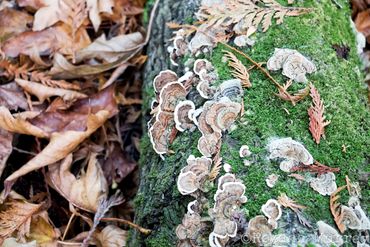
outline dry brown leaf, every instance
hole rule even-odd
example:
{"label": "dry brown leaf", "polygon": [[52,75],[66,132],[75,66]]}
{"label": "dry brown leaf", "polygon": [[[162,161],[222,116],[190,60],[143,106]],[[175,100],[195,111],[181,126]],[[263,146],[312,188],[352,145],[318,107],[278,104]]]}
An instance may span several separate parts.
{"label": "dry brown leaf", "polygon": [[309,129],[316,143],[319,144],[321,136],[325,137],[324,127],[331,123],[329,122],[331,121],[325,121],[324,111],[325,111],[324,105],[322,100],[320,99],[320,95],[318,91],[313,85],[314,84],[310,84],[310,95],[312,99],[312,103],[309,109],[308,108],[309,121],[310,119],[309,125]]}
{"label": "dry brown leaf", "polygon": [[88,45],[90,41],[87,35],[86,31],[81,29],[76,35],[75,39],[72,39],[70,33],[71,31],[69,27],[65,25],[60,25],[48,28],[44,30],[35,32],[28,31],[24,32],[17,36],[8,40],[3,44],[2,49],[7,57],[16,57],[21,54],[30,56],[32,60],[38,63],[42,63],[38,60],[41,60],[40,56],[50,55],[57,51],[63,54],[73,54],[74,49],[79,49],[84,47]]}
{"label": "dry brown leaf", "polygon": [[131,50],[136,47],[144,41],[144,38],[142,34],[138,32],[134,32],[126,35],[121,35],[114,37],[109,40],[107,40],[104,34],[95,40],[95,41],[85,48],[81,50],[76,53],[76,61],[81,61],[85,59],[98,58],[109,63],[116,61],[120,57],[126,52]]}
{"label": "dry brown leaf", "polygon": [[6,107],[2,106],[0,106],[0,128],[2,128],[10,132],[35,136],[41,138],[45,138],[49,137],[49,134],[44,131],[36,126],[32,125],[31,123],[27,121],[27,118],[32,117],[39,114],[40,113],[34,112],[24,112],[20,114],[18,114],[14,117]]}
{"label": "dry brown leaf", "polygon": [[6,163],[12,151],[12,148],[13,134],[5,130],[0,128],[0,178],[6,165]]}
{"label": "dry brown leaf", "polygon": [[112,225],[108,225],[100,232],[95,234],[94,238],[99,242],[101,246],[108,247],[122,247],[127,246],[126,244],[128,236],[128,232],[116,226]]}
{"label": "dry brown leaf", "polygon": [[337,190],[330,195],[330,209],[333,216],[336,224],[341,233],[343,234],[346,229],[346,227],[342,221],[341,205],[338,201],[340,197],[339,194],[340,191],[344,190],[347,186],[346,185],[339,187]]}
{"label": "dry brown leaf", "polygon": [[0,42],[3,42],[14,35],[21,33],[28,30],[28,26],[27,25],[31,24],[33,20],[33,17],[26,13],[12,8],[7,8],[0,11]]}
{"label": "dry brown leaf", "polygon": [[29,219],[40,210],[42,204],[33,204],[23,200],[15,200],[11,199],[1,205],[2,209],[0,212],[0,244]]}
{"label": "dry brown leaf", "polygon": [[24,94],[20,88],[18,87],[16,83],[12,82],[12,83],[5,84],[0,86],[0,105],[6,107],[10,110],[16,110],[20,108],[27,110],[28,109],[27,100],[24,95]]}
{"label": "dry brown leaf", "polygon": [[79,178],[76,178],[70,171],[72,164],[72,154],[69,154],[62,162],[61,164],[56,164],[49,167],[48,178],[52,186],[72,204],[77,207],[90,212],[96,212],[97,208],[99,204],[99,200],[106,197],[108,193],[108,185],[95,154],[91,154],[87,168],[86,173],[82,170]]}
{"label": "dry brown leaf", "polygon": [[232,68],[232,75],[241,80],[241,83],[243,87],[245,87],[249,88],[252,86],[250,81],[249,78],[249,74],[248,70],[243,64],[233,53],[229,51],[224,50],[222,51],[226,54],[225,55],[229,61],[228,65]]}
{"label": "dry brown leaf", "polygon": [[78,99],[85,98],[88,96],[86,95],[75,91],[64,89],[58,88],[54,88],[47,86],[34,82],[21,79],[15,79],[18,85],[22,87],[25,91],[31,94],[36,96],[39,100],[41,104],[42,103],[47,99],[48,99],[53,96],[57,96],[61,97],[65,101],[72,101]]}
{"label": "dry brown leaf", "polygon": [[34,157],[19,169],[5,179],[5,192],[3,197],[7,195],[10,191],[13,182],[18,178],[30,172],[38,169],[42,167],[47,166],[56,162],[64,158],[73,151],[76,147],[93,133],[100,127],[101,127],[110,116],[110,111],[102,110],[93,115],[89,115],[87,122],[87,127],[86,131],[68,131],[61,133],[55,133],[51,134],[50,142],[39,154]]}
{"label": "dry brown leaf", "polygon": [[101,23],[101,20],[100,13],[105,13],[112,14],[112,8],[114,5],[114,1],[112,0],[86,0],[87,7],[89,14],[89,18],[94,28],[95,32],[97,32]]}
{"label": "dry brown leaf", "polygon": [[43,247],[50,247],[54,246],[56,247],[58,246],[56,241],[60,234],[60,232],[51,225],[48,215],[47,211],[43,211],[43,212],[36,214],[38,215],[33,215],[32,218],[30,227],[30,231],[27,235],[27,239],[36,241],[38,246]]}

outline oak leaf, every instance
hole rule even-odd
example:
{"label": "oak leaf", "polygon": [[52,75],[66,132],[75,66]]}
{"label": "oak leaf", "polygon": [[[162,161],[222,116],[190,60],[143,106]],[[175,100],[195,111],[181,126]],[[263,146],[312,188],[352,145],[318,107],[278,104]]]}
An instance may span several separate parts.
{"label": "oak leaf", "polygon": [[33,215],[32,218],[30,227],[30,231],[27,235],[27,238],[31,240],[35,240],[40,247],[48,247],[57,246],[57,245],[56,241],[60,234],[60,232],[51,225],[48,215],[47,211],[43,211],[43,212],[36,214],[38,215]]}
{"label": "oak leaf", "polygon": [[309,122],[309,129],[316,143],[319,144],[321,136],[325,137],[324,127],[331,123],[329,122],[331,121],[325,121],[325,117],[324,114],[325,108],[323,102],[320,97],[320,95],[318,91],[313,85],[314,84],[310,84],[310,95],[312,99],[312,103],[309,109],[308,108]]}
{"label": "oak leaf", "polygon": [[49,167],[49,171],[47,175],[51,185],[72,204],[77,207],[90,212],[96,212],[100,200],[106,197],[108,192],[108,185],[95,154],[91,154],[88,163],[86,173],[82,170],[82,173],[78,179],[70,171],[72,164],[72,156],[70,153],[60,164],[56,164]]}

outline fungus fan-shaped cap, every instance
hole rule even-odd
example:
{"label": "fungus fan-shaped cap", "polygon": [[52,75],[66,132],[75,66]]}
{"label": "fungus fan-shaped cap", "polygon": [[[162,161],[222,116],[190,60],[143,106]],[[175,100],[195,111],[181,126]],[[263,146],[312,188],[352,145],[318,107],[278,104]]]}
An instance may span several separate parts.
{"label": "fungus fan-shaped cap", "polygon": [[338,231],[329,225],[322,221],[318,221],[317,224],[319,232],[319,241],[326,246],[330,246],[333,244],[337,245],[335,246],[340,246],[344,244],[342,236],[338,233]]}
{"label": "fungus fan-shaped cap", "polygon": [[216,91],[216,88],[212,86],[211,87],[209,82],[205,80],[201,80],[198,84],[196,88],[201,97],[205,99],[209,99],[213,98],[214,95]]}
{"label": "fungus fan-shaped cap", "polygon": [[219,148],[220,143],[221,139],[221,133],[215,132],[214,132],[210,134],[203,135],[199,138],[197,147],[201,154],[207,157],[210,157],[216,153]]}
{"label": "fungus fan-shaped cap", "polygon": [[248,239],[259,246],[263,246],[266,242],[271,242],[273,236],[272,235],[272,227],[268,222],[267,218],[265,216],[259,215],[252,218],[249,222],[249,223],[247,231],[247,235]]}
{"label": "fungus fan-shaped cap", "polygon": [[301,163],[307,165],[311,165],[313,162],[313,157],[303,145],[289,137],[290,138],[282,138],[273,140],[266,146],[270,154],[268,159],[284,159],[280,164],[280,168],[284,171],[289,172],[292,167]]}
{"label": "fungus fan-shaped cap", "polygon": [[291,49],[287,49],[275,48],[274,54],[271,56],[267,62],[267,69],[269,70],[273,70],[273,71],[281,69],[283,66],[283,65],[288,57],[289,56],[295,53],[296,51]]}
{"label": "fungus fan-shaped cap", "polygon": [[277,223],[275,222],[281,218],[282,212],[281,206],[279,202],[277,200],[273,199],[269,199],[263,206],[262,204],[261,210],[265,216],[269,219],[268,222],[272,225],[274,229],[277,227]]}
{"label": "fungus fan-shaped cap", "polygon": [[195,110],[195,106],[193,102],[189,100],[185,100],[176,105],[174,113],[174,118],[176,129],[177,129],[182,132],[188,129],[192,129],[194,126],[194,124],[191,118],[192,114]]}
{"label": "fungus fan-shaped cap", "polygon": [[265,180],[268,187],[273,188],[278,180],[279,176],[276,174],[271,174],[265,179],[267,180]]}
{"label": "fungus fan-shaped cap", "polygon": [[243,96],[244,92],[244,91],[241,84],[241,80],[239,79],[230,79],[232,80],[227,80],[220,84],[219,89],[220,98],[221,97],[227,97],[233,100],[235,99],[239,99]]}
{"label": "fungus fan-shaped cap", "polygon": [[161,89],[159,97],[159,106],[162,111],[167,111],[174,112],[177,103],[185,99],[187,92],[184,86],[180,83],[176,81],[177,82],[171,82],[167,84]]}
{"label": "fungus fan-shaped cap", "polygon": [[231,126],[235,121],[241,110],[241,104],[239,103],[233,102],[229,99],[227,97],[223,97],[220,101],[216,102],[209,107],[209,109],[206,114],[206,121],[209,126],[216,132],[219,132],[224,131],[230,128]]}
{"label": "fungus fan-shaped cap", "polygon": [[283,65],[283,75],[298,82],[306,82],[307,80],[306,76],[304,75],[307,73],[312,73],[316,71],[316,68],[314,64],[305,57],[299,53],[297,52],[288,56]]}
{"label": "fungus fan-shaped cap", "polygon": [[167,126],[162,123],[158,121],[156,121],[149,129],[148,133],[154,150],[155,150],[155,152],[159,154],[163,154],[167,153],[168,149],[168,136],[170,135],[170,131],[168,130]]}
{"label": "fungus fan-shaped cap", "polygon": [[170,70],[164,70],[166,71],[162,71],[154,78],[153,83],[153,85],[155,92],[159,93],[163,87],[167,84],[171,82],[174,82],[178,80],[178,77],[176,73]]}
{"label": "fungus fan-shaped cap", "polygon": [[319,175],[310,182],[310,186],[316,191],[320,193],[322,195],[330,195],[335,191],[337,190],[337,186],[335,181],[335,177],[334,173],[330,172]]}
{"label": "fungus fan-shaped cap", "polygon": [[248,145],[242,145],[239,150],[239,154],[240,158],[244,158],[250,156],[251,154],[250,150]]}
{"label": "fungus fan-shaped cap", "polygon": [[198,176],[193,172],[190,171],[186,172],[181,172],[178,178],[177,183],[177,187],[180,193],[184,195],[187,195],[192,193],[198,190],[200,183],[198,179]]}
{"label": "fungus fan-shaped cap", "polygon": [[200,75],[203,71],[208,72],[214,70],[214,68],[212,64],[206,59],[197,59],[194,63],[193,70],[195,74]]}
{"label": "fungus fan-shaped cap", "polygon": [[342,205],[340,211],[341,209],[341,220],[343,224],[347,227],[351,229],[356,229],[360,230],[361,228],[361,222],[359,218],[357,216],[355,212],[352,208]]}

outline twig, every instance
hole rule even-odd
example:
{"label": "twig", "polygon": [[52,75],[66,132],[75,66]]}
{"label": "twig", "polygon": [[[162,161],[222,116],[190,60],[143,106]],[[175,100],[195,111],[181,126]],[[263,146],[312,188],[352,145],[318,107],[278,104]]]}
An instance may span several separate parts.
{"label": "twig", "polygon": [[125,224],[130,226],[136,229],[142,233],[146,235],[150,234],[152,230],[141,227],[138,225],[130,221],[124,219],[114,218],[101,218],[101,221],[110,222],[117,222]]}

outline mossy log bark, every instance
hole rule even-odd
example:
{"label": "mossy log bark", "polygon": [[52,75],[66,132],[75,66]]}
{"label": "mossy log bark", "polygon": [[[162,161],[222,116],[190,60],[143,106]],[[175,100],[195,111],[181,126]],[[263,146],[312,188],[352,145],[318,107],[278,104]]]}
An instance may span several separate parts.
{"label": "mossy log bark", "polygon": [[[320,195],[311,189],[308,184],[297,181],[279,170],[278,164],[267,160],[266,144],[272,137],[290,137],[303,143],[315,159],[326,165],[342,169],[337,175],[337,184],[341,187],[345,182],[345,175],[365,186],[369,171],[368,165],[367,142],[369,138],[369,125],[370,119],[357,51],[354,31],[350,24],[350,10],[347,1],[314,0],[298,1],[295,5],[314,8],[312,12],[298,17],[287,17],[282,25],[274,25],[265,33],[260,32],[256,36],[256,44],[251,48],[247,48],[243,51],[259,62],[266,62],[276,48],[288,48],[295,49],[311,59],[318,66],[318,71],[308,79],[317,87],[326,106],[326,117],[332,122],[326,129],[326,139],[321,141],[320,145],[316,145],[309,132],[307,110],[311,102],[309,97],[294,107],[288,102],[283,101],[274,96],[276,88],[263,74],[256,70],[251,73],[252,88],[246,91],[244,101],[246,115],[237,122],[237,128],[223,137],[222,153],[223,159],[231,165],[234,173],[242,179],[247,188],[246,194],[249,200],[245,205],[245,209],[247,220],[259,214],[260,207],[270,198],[276,198],[282,191],[301,204],[306,206],[305,215],[312,224],[319,220],[323,220],[334,226],[329,207],[329,198]],[[153,150],[148,137],[143,137],[141,148],[141,184],[136,200],[136,224],[153,229],[153,233],[147,237],[133,231],[129,246],[175,246],[176,242],[175,228],[181,221],[191,197],[180,195],[176,187],[176,179],[189,154],[199,155],[196,146],[200,134],[186,132],[178,135],[171,147],[175,154],[167,155],[163,161]],[[171,67],[166,49],[173,32],[166,26],[167,22],[188,23],[192,21],[199,2],[191,1],[165,0],[160,2],[159,8],[156,14],[150,42],[147,49],[148,61],[144,70],[144,109],[145,119],[149,120],[149,105],[154,96],[151,81],[161,70],[171,69],[182,74],[184,69]],[[224,47],[219,45],[208,58],[214,64],[221,79],[229,79],[233,76],[222,61]],[[288,222],[285,231],[296,245],[304,236],[305,229],[297,231],[293,229],[299,225],[296,218],[284,212],[283,220]],[[237,152],[242,144],[249,145],[253,154],[250,160],[253,164],[249,167],[245,167]],[[279,181],[272,190],[265,185],[265,177],[274,172],[280,176]],[[351,49],[346,59],[333,49],[334,45]],[[286,79],[281,76],[281,72],[271,73],[282,84]],[[365,202],[369,200],[369,190],[364,187],[363,198]],[[249,65],[248,61],[239,57],[245,65]],[[343,194],[343,204],[347,197]]]}

